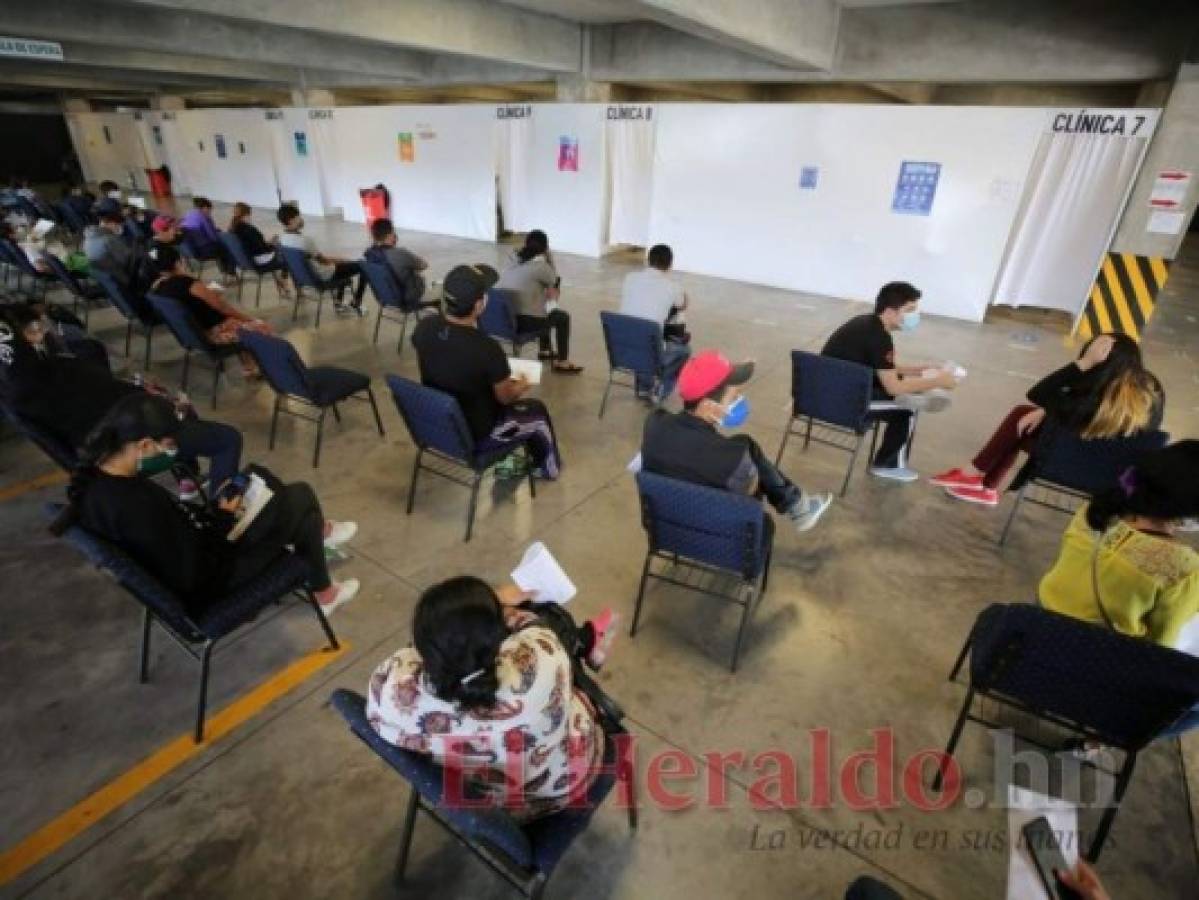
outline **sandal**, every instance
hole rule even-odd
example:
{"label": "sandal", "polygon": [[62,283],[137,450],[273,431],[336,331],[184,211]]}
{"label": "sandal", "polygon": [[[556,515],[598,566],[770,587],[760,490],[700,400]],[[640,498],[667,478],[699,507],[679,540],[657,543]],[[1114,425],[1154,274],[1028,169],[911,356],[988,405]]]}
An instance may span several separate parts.
{"label": "sandal", "polygon": [[583,371],[583,367],[569,363],[554,363],[551,368],[552,372],[560,374],[575,375],[579,374]]}

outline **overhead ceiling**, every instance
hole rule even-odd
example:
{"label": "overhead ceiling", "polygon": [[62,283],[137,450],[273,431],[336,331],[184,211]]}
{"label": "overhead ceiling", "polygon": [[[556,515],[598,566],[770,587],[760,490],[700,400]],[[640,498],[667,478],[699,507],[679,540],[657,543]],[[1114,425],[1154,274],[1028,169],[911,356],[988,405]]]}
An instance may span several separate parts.
{"label": "overhead ceiling", "polygon": [[0,93],[38,90],[74,96],[127,101],[171,93],[195,102],[276,102],[296,89],[324,88],[368,102],[393,96],[489,96],[506,87],[523,95],[552,97],[571,84],[700,85],[825,83],[846,85],[1007,83],[1116,84],[1171,78],[1199,20],[1199,5],[1187,0],[650,0],[156,0],[39,0],[25,3],[0,2],[0,35],[61,42],[63,61],[0,59]]}

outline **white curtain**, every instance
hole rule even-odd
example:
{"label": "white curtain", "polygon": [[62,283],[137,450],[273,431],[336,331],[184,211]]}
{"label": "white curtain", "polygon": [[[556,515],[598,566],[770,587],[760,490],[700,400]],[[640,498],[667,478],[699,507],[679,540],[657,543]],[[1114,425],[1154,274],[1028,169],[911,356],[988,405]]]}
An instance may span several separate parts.
{"label": "white curtain", "polygon": [[532,148],[532,120],[528,117],[496,120],[494,132],[494,143],[498,192],[504,227],[508,231],[523,232],[538,226],[531,219],[529,199],[530,193],[530,171]]}
{"label": "white curtain", "polygon": [[655,132],[655,120],[645,120],[615,120],[607,123],[607,145],[610,170],[610,208],[608,224],[608,244],[613,245],[626,244],[645,248],[650,242],[649,228],[652,196]]}
{"label": "white curtain", "polygon": [[1029,183],[994,296],[994,304],[1017,306],[1025,305],[1063,310],[1075,316],[1080,314],[1145,149],[1146,139],[1094,134],[1053,133],[1043,137],[1030,171]]}

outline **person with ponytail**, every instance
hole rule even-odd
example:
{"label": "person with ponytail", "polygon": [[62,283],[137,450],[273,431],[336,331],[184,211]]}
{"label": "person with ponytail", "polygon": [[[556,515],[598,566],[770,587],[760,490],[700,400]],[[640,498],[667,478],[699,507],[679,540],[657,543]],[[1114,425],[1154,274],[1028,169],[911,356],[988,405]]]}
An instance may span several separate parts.
{"label": "person with ponytail", "polygon": [[470,788],[519,819],[528,820],[560,810],[585,795],[604,756],[604,737],[594,706],[580,685],[587,675],[575,668],[580,662],[595,670],[604,663],[617,620],[610,609],[579,628],[561,605],[535,603],[515,584],[496,590],[477,577],[459,576],[432,586],[420,597],[413,618],[413,646],[401,649],[376,668],[369,681],[367,711],[369,721],[382,738],[401,748],[430,755],[439,764],[471,771]]}
{"label": "person with ponytail", "polygon": [[269,243],[263,234],[251,221],[252,208],[244,202],[236,202],[233,207],[232,216],[227,231],[238,238],[246,252],[258,268],[260,275],[268,271],[273,273],[280,299],[290,299],[291,295],[288,286],[286,270],[277,250],[278,236],[274,236]]}
{"label": "person with ponytail", "polygon": [[[514,254],[512,263],[496,283],[496,288],[513,291],[516,297],[515,310],[517,330],[521,332],[540,332],[539,345],[539,359],[552,361],[551,371],[563,374],[580,374],[583,368],[570,362],[569,351],[571,324],[570,315],[559,306],[561,280],[554,265],[545,231],[533,230],[528,233],[524,245]],[[551,344],[552,331],[556,352]]]}
{"label": "person with ponytail", "polygon": [[[1148,454],[1123,472],[1116,486],[1094,498],[1075,515],[1064,535],[1058,560],[1040,583],[1039,598],[1045,608],[1199,656],[1199,553],[1176,538],[1179,530],[1192,528],[1199,517],[1199,440],[1184,440]],[[1199,726],[1199,711],[1182,724],[1188,728]]]}
{"label": "person with ponytail", "polygon": [[327,614],[350,601],[360,586],[353,578],[337,584],[329,576],[324,548],[334,548],[351,539],[357,531],[355,523],[327,521],[311,488],[305,483],[284,484],[267,469],[252,465],[248,471],[262,479],[273,495],[235,541],[228,538],[241,512],[242,497],[221,486],[209,505],[183,503],[153,480],[154,475],[170,470],[177,455],[180,420],[174,406],[165,399],[140,392],[120,399],[93,429],[83,447],[81,463],[68,486],[68,506],[51,530],[60,534],[74,522],[119,546],[178,596],[190,616],[201,616],[211,603],[263,572],[285,553],[292,552],[309,564],[308,585]]}
{"label": "person with ponytail", "polygon": [[[952,498],[990,507],[998,506],[1000,486],[1021,452],[1032,453],[1042,424],[1048,418],[1087,439],[1130,437],[1142,431],[1159,429],[1164,411],[1165,394],[1158,379],[1145,368],[1138,343],[1126,334],[1115,333],[1098,335],[1083,347],[1076,360],[1044,378],[1027,392],[1029,403],[1014,406],[968,467],[951,469],[929,479],[932,485],[944,488]],[[1012,490],[1021,487],[1032,471],[1027,463],[1010,485]]]}

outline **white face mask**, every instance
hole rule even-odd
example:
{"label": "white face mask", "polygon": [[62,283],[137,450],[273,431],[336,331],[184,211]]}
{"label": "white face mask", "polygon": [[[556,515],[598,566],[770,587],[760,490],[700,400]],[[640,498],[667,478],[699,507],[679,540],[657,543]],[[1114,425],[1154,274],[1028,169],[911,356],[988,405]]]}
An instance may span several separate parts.
{"label": "white face mask", "polygon": [[108,192],[106,196],[111,199],[118,200],[122,199],[122,194],[120,190],[114,190]]}

